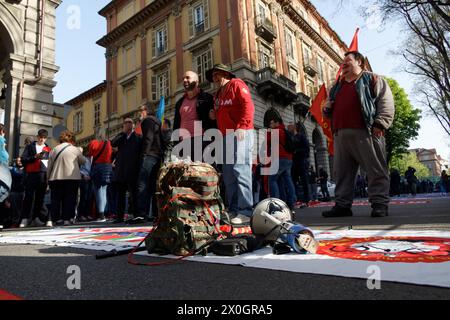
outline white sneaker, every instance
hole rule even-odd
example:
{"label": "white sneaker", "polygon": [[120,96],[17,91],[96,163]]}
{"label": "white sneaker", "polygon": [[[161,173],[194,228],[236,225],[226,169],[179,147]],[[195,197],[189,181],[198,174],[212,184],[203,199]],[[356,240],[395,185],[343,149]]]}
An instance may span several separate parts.
{"label": "white sneaker", "polygon": [[65,220],[63,224],[65,226],[70,226],[71,224],[69,220]]}
{"label": "white sneaker", "polygon": [[50,221],[47,221],[46,226],[47,227],[53,227],[53,225],[52,221],[48,220]]}
{"label": "white sneaker", "polygon": [[240,214],[239,213],[236,217],[231,219],[231,224],[234,225],[240,225],[249,224],[250,222],[250,217]]}
{"label": "white sneaker", "polygon": [[22,219],[20,224],[19,227],[20,228],[24,228],[28,226],[28,219]]}
{"label": "white sneaker", "polygon": [[32,221],[31,226],[36,227],[41,227],[45,225],[45,223],[41,222],[39,218],[36,218]]}

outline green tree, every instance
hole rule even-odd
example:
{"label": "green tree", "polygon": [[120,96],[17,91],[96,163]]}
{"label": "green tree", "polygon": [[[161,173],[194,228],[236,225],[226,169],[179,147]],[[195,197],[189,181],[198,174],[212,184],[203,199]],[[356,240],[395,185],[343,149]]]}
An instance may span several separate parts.
{"label": "green tree", "polygon": [[[403,23],[405,30],[399,40],[399,47],[396,53],[405,59],[406,64],[404,70],[411,75],[411,78],[416,80],[415,90],[426,110],[437,119],[442,128],[450,135],[450,17],[450,4],[448,0],[378,0],[370,2],[370,6],[376,5],[384,22],[398,21]],[[369,3],[362,6],[366,17],[372,13],[368,9]]]}
{"label": "green tree", "polygon": [[409,145],[409,141],[417,137],[420,126],[419,122],[421,117],[419,109],[414,109],[410,102],[406,93],[394,79],[386,78],[393,94],[395,106],[395,116],[393,124],[386,134],[386,143],[387,159],[389,164],[392,157],[401,155],[407,152]]}
{"label": "green tree", "polygon": [[415,152],[409,152],[403,154],[395,155],[391,160],[390,164],[390,168],[394,168],[399,170],[400,174],[403,175],[408,168],[410,166],[416,169],[415,175],[419,179],[425,178],[430,176],[430,172],[428,168],[424,165],[420,163]]}

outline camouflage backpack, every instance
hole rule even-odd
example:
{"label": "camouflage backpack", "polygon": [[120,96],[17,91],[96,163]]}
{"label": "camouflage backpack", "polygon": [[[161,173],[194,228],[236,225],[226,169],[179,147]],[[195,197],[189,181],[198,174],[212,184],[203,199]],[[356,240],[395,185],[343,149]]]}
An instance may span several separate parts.
{"label": "camouflage backpack", "polygon": [[219,190],[219,175],[211,165],[203,163],[179,162],[172,162],[161,168],[157,184],[157,193],[159,216],[154,230],[150,233],[145,242],[148,253],[171,254],[183,256],[197,252],[200,248],[218,238],[221,234],[219,227],[221,215],[223,210],[223,204]]}

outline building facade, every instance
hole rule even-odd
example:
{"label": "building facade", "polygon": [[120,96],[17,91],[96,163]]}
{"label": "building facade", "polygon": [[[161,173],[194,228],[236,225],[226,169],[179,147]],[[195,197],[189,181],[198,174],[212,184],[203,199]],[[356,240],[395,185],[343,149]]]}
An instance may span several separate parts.
{"label": "building facade", "polygon": [[331,172],[325,137],[321,129],[313,119],[305,119],[310,104],[322,83],[332,84],[347,47],[310,2],[303,0],[113,0],[99,12],[107,21],[107,34],[96,43],[106,48],[106,102],[103,106],[106,110],[107,119],[101,119],[109,125],[109,134],[113,135],[120,130],[122,119],[126,116],[134,116],[138,107],[144,103],[158,104],[161,96],[165,96],[166,108],[165,118],[173,118],[175,101],[183,94],[183,76],[185,71],[192,70],[200,75],[201,87],[212,93],[215,88],[205,80],[205,72],[217,63],[229,64],[236,75],[244,80],[251,90],[255,106],[255,125],[258,130],[265,127],[268,114],[278,113],[286,124],[300,122],[311,144],[311,165],[322,166]]}
{"label": "building facade", "polygon": [[63,109],[53,103],[53,89],[56,84],[54,78],[58,68],[55,64],[55,27],[56,23],[55,12],[62,0],[0,0],[0,85],[3,92],[0,106],[4,111],[4,123],[7,129],[8,151],[11,158],[16,157],[20,154],[25,136],[35,136],[39,129],[46,128],[50,134],[50,143],[51,141],[52,128],[56,125],[63,122],[64,113]]}
{"label": "building facade", "polygon": [[71,111],[66,119],[66,127],[70,130],[75,133],[78,145],[85,147],[95,136],[96,129],[102,127],[108,129],[106,101],[107,100],[106,91],[107,85],[105,81],[82,93],[64,104],[71,107]]}
{"label": "building facade", "polygon": [[441,156],[437,154],[436,149],[429,149],[420,148],[416,149],[409,150],[415,153],[419,162],[428,168],[431,176],[436,177],[440,177],[442,170],[447,170],[448,166],[445,160]]}

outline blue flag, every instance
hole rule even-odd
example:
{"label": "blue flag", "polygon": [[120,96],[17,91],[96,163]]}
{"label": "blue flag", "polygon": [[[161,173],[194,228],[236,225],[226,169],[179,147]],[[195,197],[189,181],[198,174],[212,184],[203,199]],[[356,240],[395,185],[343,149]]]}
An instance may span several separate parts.
{"label": "blue flag", "polygon": [[164,119],[165,104],[165,100],[164,96],[161,96],[159,105],[158,109],[156,113],[157,118],[163,123]]}

